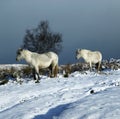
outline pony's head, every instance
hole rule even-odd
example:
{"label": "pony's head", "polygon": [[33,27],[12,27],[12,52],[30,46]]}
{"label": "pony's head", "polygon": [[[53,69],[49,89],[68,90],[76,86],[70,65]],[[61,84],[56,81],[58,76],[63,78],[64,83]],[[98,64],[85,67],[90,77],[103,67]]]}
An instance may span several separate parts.
{"label": "pony's head", "polygon": [[19,61],[24,58],[23,53],[24,50],[22,49],[18,49],[16,59],[16,61]]}
{"label": "pony's head", "polygon": [[76,54],[76,59],[79,59],[81,56],[81,49],[77,49]]}

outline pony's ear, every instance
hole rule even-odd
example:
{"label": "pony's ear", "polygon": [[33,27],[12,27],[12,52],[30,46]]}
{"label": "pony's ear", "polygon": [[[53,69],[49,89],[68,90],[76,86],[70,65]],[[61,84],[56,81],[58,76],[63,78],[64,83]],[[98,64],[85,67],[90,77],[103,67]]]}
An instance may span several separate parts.
{"label": "pony's ear", "polygon": [[77,49],[77,52],[80,52],[81,50],[82,49]]}
{"label": "pony's ear", "polygon": [[80,52],[82,49],[79,49]]}
{"label": "pony's ear", "polygon": [[18,51],[22,51],[24,49],[20,48],[19,47]]}
{"label": "pony's ear", "polygon": [[77,49],[76,52],[77,55],[79,53],[79,49]]}
{"label": "pony's ear", "polygon": [[21,54],[19,53],[24,49],[20,48],[17,50],[17,54]]}

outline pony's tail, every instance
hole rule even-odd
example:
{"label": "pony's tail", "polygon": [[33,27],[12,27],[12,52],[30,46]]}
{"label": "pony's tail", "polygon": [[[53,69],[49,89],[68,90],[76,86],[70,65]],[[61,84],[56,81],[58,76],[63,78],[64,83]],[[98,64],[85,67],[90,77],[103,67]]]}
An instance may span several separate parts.
{"label": "pony's tail", "polygon": [[57,77],[58,71],[58,63],[55,67],[54,72],[54,77]]}

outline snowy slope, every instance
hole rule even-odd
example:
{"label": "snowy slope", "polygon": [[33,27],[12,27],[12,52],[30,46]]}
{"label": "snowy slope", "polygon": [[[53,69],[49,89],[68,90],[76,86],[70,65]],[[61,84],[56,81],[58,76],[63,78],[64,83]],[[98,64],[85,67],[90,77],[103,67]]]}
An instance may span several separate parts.
{"label": "snowy slope", "polygon": [[[17,83],[10,82],[6,85],[0,86],[0,119],[120,119],[120,70],[116,70],[118,71],[106,71],[105,73],[99,74],[98,74],[94,72],[88,72],[84,73],[76,72],[72,73],[69,78],[63,78],[61,75],[57,78],[50,78],[43,76],[41,82],[37,84],[33,81],[29,79],[21,79],[24,80],[23,84],[21,85]],[[94,92],[95,93],[90,93],[90,92]]]}

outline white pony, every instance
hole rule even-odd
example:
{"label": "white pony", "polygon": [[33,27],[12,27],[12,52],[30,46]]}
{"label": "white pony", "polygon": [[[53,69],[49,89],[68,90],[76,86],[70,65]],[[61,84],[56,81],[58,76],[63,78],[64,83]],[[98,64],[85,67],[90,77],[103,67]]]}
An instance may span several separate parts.
{"label": "white pony", "polygon": [[[43,69],[46,68],[51,67],[51,75],[52,77],[56,77],[57,76],[58,62],[58,56],[57,54],[53,52],[49,52],[41,54],[40,54],[33,52],[32,52],[28,50],[23,49],[20,49],[17,51],[17,55],[16,60],[18,61],[24,59],[29,65],[33,67],[35,71],[34,76],[35,80],[37,79],[37,82],[39,78],[40,80],[39,73],[39,69]],[[36,78],[35,72],[37,74],[38,78]]]}
{"label": "white pony", "polygon": [[76,58],[78,59],[82,57],[85,61],[85,62],[89,63],[90,67],[90,70],[92,70],[92,63],[97,64],[98,62],[98,71],[99,71],[102,59],[102,54],[98,51],[92,51],[84,49],[78,49],[76,52]]}

